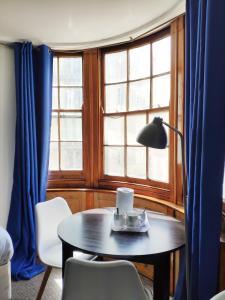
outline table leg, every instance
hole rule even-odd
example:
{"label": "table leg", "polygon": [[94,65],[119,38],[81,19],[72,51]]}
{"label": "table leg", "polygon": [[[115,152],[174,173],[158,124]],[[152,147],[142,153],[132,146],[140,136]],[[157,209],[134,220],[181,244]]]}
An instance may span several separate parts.
{"label": "table leg", "polygon": [[153,289],[154,295],[153,299],[156,300],[167,300],[169,299],[170,289],[170,254],[160,254],[154,265],[154,278]]}
{"label": "table leg", "polygon": [[73,247],[70,245],[64,242],[62,242],[62,278],[64,278],[65,266],[66,260],[71,257],[73,257],[73,255],[74,247]]}

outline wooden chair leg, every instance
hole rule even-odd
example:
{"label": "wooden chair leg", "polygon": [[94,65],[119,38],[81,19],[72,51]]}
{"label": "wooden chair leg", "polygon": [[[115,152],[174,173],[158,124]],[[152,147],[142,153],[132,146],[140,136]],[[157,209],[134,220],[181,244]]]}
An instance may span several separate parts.
{"label": "wooden chair leg", "polygon": [[36,298],[36,300],[41,300],[43,293],[47,283],[49,277],[52,270],[52,267],[51,266],[47,266],[47,268],[44,275],[40,288],[38,292],[38,294]]}

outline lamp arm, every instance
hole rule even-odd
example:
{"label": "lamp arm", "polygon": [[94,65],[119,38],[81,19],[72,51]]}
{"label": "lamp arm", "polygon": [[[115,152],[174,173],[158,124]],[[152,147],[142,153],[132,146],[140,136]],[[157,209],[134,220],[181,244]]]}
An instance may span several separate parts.
{"label": "lamp arm", "polygon": [[185,257],[186,265],[186,281],[187,295],[187,299],[190,300],[189,287],[190,287],[189,283],[190,283],[189,279],[190,273],[190,254],[188,232],[188,221],[187,208],[188,210],[187,203],[187,186],[185,170],[185,162],[184,143],[184,137],[182,133],[177,129],[173,127],[169,124],[163,121],[162,122],[163,124],[168,127],[172,130],[180,137],[182,157],[181,156],[182,162],[182,172],[183,190],[183,194],[184,214],[185,232],[185,236],[186,250],[185,248],[186,253]]}
{"label": "lamp arm", "polygon": [[180,137],[181,145],[181,150],[182,158],[181,156],[182,162],[182,172],[183,190],[183,203],[186,204],[187,188],[186,176],[185,169],[186,169],[184,149],[184,139],[183,135],[178,129],[163,121],[161,122],[168,127],[176,133]]}

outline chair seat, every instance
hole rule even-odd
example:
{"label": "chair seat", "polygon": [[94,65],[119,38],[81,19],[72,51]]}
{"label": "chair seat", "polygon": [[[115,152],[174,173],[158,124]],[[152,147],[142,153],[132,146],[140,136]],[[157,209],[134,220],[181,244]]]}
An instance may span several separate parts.
{"label": "chair seat", "polygon": [[[62,245],[60,241],[59,243],[50,247],[41,253],[40,258],[43,263],[50,266],[58,268],[62,268]],[[85,254],[81,252],[77,251],[74,251],[73,253],[73,257],[77,259],[90,260],[91,260],[95,257],[93,255]]]}

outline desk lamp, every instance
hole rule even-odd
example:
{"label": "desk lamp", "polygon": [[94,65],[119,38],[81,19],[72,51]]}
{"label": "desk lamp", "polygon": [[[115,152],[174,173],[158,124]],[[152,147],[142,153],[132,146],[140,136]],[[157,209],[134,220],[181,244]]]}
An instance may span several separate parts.
{"label": "desk lamp", "polygon": [[182,166],[183,198],[184,209],[185,217],[185,235],[186,253],[185,257],[186,261],[186,275],[187,299],[189,300],[189,254],[188,235],[187,202],[187,190],[185,172],[185,165],[184,142],[184,138],[182,133],[177,129],[173,127],[167,123],[163,121],[163,119],[159,117],[155,117],[152,122],[144,127],[139,134],[137,138],[137,142],[147,147],[159,149],[165,149],[167,146],[167,136],[165,128],[163,125],[167,126],[179,136],[181,142]]}

